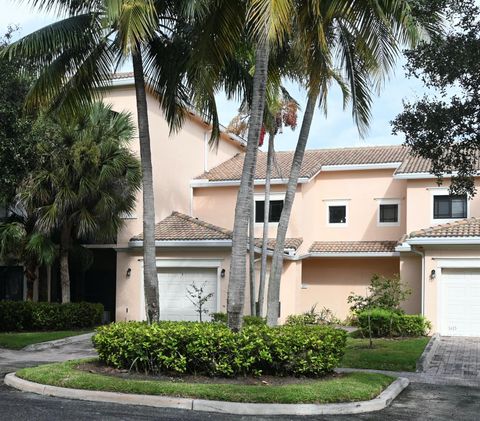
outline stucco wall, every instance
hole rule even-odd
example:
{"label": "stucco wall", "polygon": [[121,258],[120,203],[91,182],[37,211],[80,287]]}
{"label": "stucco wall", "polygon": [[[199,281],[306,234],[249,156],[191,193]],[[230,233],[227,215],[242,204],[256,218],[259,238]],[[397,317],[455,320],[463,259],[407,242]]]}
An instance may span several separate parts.
{"label": "stucco wall", "polygon": [[[175,210],[190,215],[191,199],[190,180],[207,170],[230,158],[243,149],[238,144],[230,140],[224,135],[220,141],[217,148],[211,148],[208,144],[210,133],[209,127],[193,116],[186,116],[182,129],[177,133],[170,134],[169,128],[156,100],[149,95],[148,100],[155,201],[156,222],[160,221]],[[127,111],[132,114],[133,122],[137,122],[135,95],[133,86],[114,88],[104,93],[104,102],[112,104],[115,111]],[[125,245],[132,236],[139,234],[142,230],[142,196],[140,192],[137,197],[137,201],[134,218],[126,220],[124,227],[118,236],[118,245]],[[138,137],[132,140],[131,148],[139,157],[139,148]]]}
{"label": "stucco wall", "polygon": [[422,277],[421,273],[422,265],[422,258],[418,255],[408,253],[401,253],[400,260],[400,279],[411,289],[412,293],[403,305],[404,310],[410,314],[421,314],[421,290],[422,286],[421,283]]}
{"label": "stucco wall", "polygon": [[318,258],[303,260],[303,287],[300,291],[300,301],[296,313],[307,311],[315,304],[318,311],[323,307],[329,308],[339,319],[345,319],[348,315],[350,306],[347,302],[347,297],[352,293],[364,295],[373,274],[389,276],[399,273],[399,258]]}
{"label": "stucco wall", "polygon": [[[453,220],[433,220],[433,196],[441,192],[445,192],[450,186],[449,180],[445,179],[442,186],[438,186],[435,179],[422,179],[418,180],[408,180],[407,187],[407,220],[406,233],[425,228],[441,223],[455,221]],[[468,201],[468,217],[476,217],[480,216],[480,197],[478,194],[472,199]],[[478,190],[480,187],[480,179],[476,177],[475,184]]]}

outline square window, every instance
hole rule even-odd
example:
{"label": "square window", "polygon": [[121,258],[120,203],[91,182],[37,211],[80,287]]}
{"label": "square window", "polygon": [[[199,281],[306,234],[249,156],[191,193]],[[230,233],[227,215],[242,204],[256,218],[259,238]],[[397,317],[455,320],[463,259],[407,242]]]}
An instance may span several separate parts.
{"label": "square window", "polygon": [[398,204],[381,204],[379,208],[380,215],[379,216],[379,222],[382,223],[397,223],[398,221]]}
{"label": "square window", "polygon": [[434,219],[459,219],[467,217],[467,198],[465,195],[459,196],[448,196],[442,195],[440,196],[434,196]]}
{"label": "square window", "polygon": [[[283,208],[284,200],[270,200],[269,213],[269,222],[279,222]],[[265,200],[255,200],[255,223],[263,223],[265,219]]]}
{"label": "square window", "polygon": [[345,204],[340,206],[329,206],[329,223],[332,224],[345,224],[346,222],[346,208]]}

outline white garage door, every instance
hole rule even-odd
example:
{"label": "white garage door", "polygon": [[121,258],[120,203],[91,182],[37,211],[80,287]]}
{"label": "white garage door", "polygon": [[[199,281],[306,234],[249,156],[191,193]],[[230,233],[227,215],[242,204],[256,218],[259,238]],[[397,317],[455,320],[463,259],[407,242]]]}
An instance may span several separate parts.
{"label": "white garage door", "polygon": [[480,336],[480,269],[442,269],[440,302],[441,300],[440,315],[441,323],[440,330],[442,335],[451,336]]}
{"label": "white garage door", "polygon": [[[158,275],[160,302],[160,320],[167,320],[199,321],[199,314],[195,311],[195,307],[189,298],[188,289],[192,290],[193,283],[198,287],[203,287],[205,296],[210,293],[214,294],[206,303],[205,308],[211,313],[217,311],[217,269],[207,268],[163,268],[158,270]],[[209,320],[209,316],[203,316],[205,320]]]}

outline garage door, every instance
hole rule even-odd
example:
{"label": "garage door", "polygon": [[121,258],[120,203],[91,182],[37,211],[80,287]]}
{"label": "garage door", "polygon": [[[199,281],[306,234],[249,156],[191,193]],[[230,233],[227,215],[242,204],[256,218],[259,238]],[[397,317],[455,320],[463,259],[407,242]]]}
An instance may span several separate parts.
{"label": "garage door", "polygon": [[441,324],[440,329],[442,335],[453,336],[480,336],[480,269],[443,269],[441,280],[441,301],[440,314]]}
{"label": "garage door", "polygon": [[195,321],[199,321],[199,316],[189,298],[188,289],[192,290],[192,284],[204,288],[204,295],[214,293],[213,297],[206,303],[205,308],[211,313],[217,311],[217,269],[207,268],[161,268],[158,272],[160,303],[160,320],[174,320]]}

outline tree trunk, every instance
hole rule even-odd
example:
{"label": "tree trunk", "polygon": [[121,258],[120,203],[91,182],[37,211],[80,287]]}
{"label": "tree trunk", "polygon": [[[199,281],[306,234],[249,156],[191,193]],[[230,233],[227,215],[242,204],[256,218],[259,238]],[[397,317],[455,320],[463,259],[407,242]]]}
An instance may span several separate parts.
{"label": "tree trunk", "polygon": [[283,209],[277,230],[276,242],[271,265],[268,289],[267,308],[267,323],[271,326],[278,324],[280,288],[283,265],[284,245],[290,216],[297,188],[298,180],[303,159],[316,104],[317,96],[310,93],[308,99],[302,124],[292,163]]}
{"label": "tree trunk", "polygon": [[265,287],[266,281],[267,261],[268,241],[269,221],[270,193],[271,175],[273,162],[274,146],[274,141],[275,135],[271,132],[269,135],[269,139],[267,155],[267,161],[265,185],[264,217],[262,243],[261,262],[258,299],[258,311],[257,316],[264,317]]}
{"label": "tree trunk", "polygon": [[60,236],[60,275],[61,285],[62,303],[70,303],[70,285],[69,262],[69,251],[71,234],[71,230],[68,224],[65,224],[62,228]]}
{"label": "tree trunk", "polygon": [[248,138],[239,192],[237,196],[233,231],[231,263],[227,299],[228,327],[237,332],[242,326],[245,298],[246,276],[246,260],[249,216],[250,212],[250,187],[253,183],[254,179],[257,150],[263,119],[268,66],[269,49],[267,39],[258,42],[256,54],[255,71],[253,79],[253,93]]}
{"label": "tree trunk", "polygon": [[156,267],[155,244],[155,214],[153,181],[148,114],[143,65],[140,47],[138,46],[136,51],[132,55],[135,85],[138,122],[138,133],[139,137],[142,174],[143,202],[143,272],[146,316],[149,323],[159,321],[159,300],[158,283]]}
{"label": "tree trunk", "polygon": [[252,182],[250,197],[250,207],[249,230],[249,261],[250,301],[250,313],[253,317],[256,313],[256,290],[255,267],[255,217],[254,208],[255,204],[254,193],[254,186]]}

